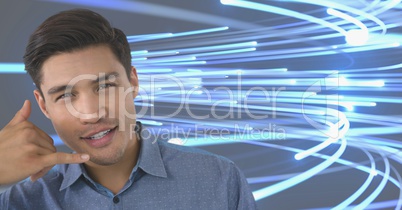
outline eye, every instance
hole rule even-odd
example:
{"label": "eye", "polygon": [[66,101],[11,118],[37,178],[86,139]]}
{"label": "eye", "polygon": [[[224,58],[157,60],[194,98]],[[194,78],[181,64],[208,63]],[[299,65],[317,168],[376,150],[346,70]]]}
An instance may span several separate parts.
{"label": "eye", "polygon": [[115,87],[116,85],[112,83],[106,83],[104,84],[99,84],[98,91],[111,87]]}
{"label": "eye", "polygon": [[61,99],[68,98],[66,97],[71,97],[74,95],[71,93],[65,93],[57,97],[55,101],[57,101]]}

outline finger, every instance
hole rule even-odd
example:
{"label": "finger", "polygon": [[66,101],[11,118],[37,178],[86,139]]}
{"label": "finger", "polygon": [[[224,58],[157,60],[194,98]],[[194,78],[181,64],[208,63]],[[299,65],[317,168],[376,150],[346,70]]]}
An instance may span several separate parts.
{"label": "finger", "polygon": [[53,144],[49,144],[48,142],[41,140],[43,139],[38,139],[34,144],[38,147],[44,150],[48,151],[48,153],[38,153],[41,154],[47,154],[54,153],[58,150],[56,148]]}
{"label": "finger", "polygon": [[54,142],[52,138],[49,135],[39,128],[35,126],[34,129],[37,133],[38,137],[37,139],[32,139],[32,141],[31,142],[50,149],[53,148],[55,149]]}
{"label": "finger", "polygon": [[25,100],[25,101],[21,109],[15,114],[14,118],[10,121],[8,125],[14,125],[24,121],[28,120],[29,117],[31,113],[31,104],[29,100]]}
{"label": "finger", "polygon": [[85,154],[71,154],[67,153],[57,152],[58,153],[53,153],[42,157],[44,162],[44,166],[46,167],[58,164],[69,164],[82,163],[87,161],[90,159],[89,155]]}
{"label": "finger", "polygon": [[56,148],[52,149],[54,148],[50,149],[45,147],[36,146],[35,150],[31,152],[34,152],[34,155],[39,155],[43,156],[48,155],[55,153],[56,153],[57,149],[56,151]]}
{"label": "finger", "polygon": [[15,132],[20,132],[18,127],[21,127],[28,126],[23,124],[29,124],[29,126],[26,130],[22,130],[26,133],[23,134],[25,139],[25,142],[28,144],[34,145],[39,147],[46,148],[53,151],[54,152],[56,152],[56,149],[54,145],[53,140],[50,136],[40,129],[36,127],[36,126],[29,122],[25,122],[17,125],[12,128],[16,130]]}
{"label": "finger", "polygon": [[54,166],[50,166],[48,167],[47,167],[41,170],[37,173],[33,175],[30,176],[30,180],[33,182],[37,181],[40,178],[47,174],[49,170],[50,171],[53,167]]}

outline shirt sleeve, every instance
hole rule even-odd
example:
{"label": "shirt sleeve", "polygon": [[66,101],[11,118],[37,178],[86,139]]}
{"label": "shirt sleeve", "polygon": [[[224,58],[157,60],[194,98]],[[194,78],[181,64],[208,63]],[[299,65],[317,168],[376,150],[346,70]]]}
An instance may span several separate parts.
{"label": "shirt sleeve", "polygon": [[9,194],[9,190],[5,190],[5,191],[0,192],[0,209],[8,209],[8,201],[7,197],[10,197],[8,196]]}
{"label": "shirt sleeve", "polygon": [[251,191],[248,184],[247,180],[243,174],[237,166],[232,163],[232,167],[229,169],[231,170],[229,174],[228,184],[228,188],[229,209],[246,210],[252,210],[257,209],[255,200]]}

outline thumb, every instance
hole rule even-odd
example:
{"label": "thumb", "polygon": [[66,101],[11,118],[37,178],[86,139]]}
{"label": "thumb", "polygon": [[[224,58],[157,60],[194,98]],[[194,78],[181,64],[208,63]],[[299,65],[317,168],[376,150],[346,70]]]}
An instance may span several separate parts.
{"label": "thumb", "polygon": [[14,118],[10,121],[9,125],[14,125],[24,121],[28,120],[29,117],[31,113],[31,104],[29,100],[25,100],[25,101],[21,109],[15,114]]}

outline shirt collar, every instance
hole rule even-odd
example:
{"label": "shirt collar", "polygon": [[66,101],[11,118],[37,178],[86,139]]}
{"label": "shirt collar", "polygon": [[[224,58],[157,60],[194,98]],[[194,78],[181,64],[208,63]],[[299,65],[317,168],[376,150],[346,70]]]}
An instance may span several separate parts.
{"label": "shirt collar", "polygon": [[[164,165],[160,151],[159,145],[156,141],[152,141],[152,138],[142,138],[142,135],[140,138],[141,145],[139,157],[137,162],[138,168],[141,168],[144,172],[149,174],[155,176],[166,178],[167,176],[166,170]],[[65,189],[73,184],[85,173],[86,173],[84,168],[82,164],[66,164],[60,165],[59,172],[64,175],[63,180],[61,184],[60,191]],[[142,133],[142,126],[141,122],[137,121],[136,126],[136,132],[140,134]],[[130,177],[135,173],[137,167],[134,167]]]}
{"label": "shirt collar", "polygon": [[145,172],[152,175],[160,177],[167,178],[167,175],[165,167],[162,158],[158,142],[157,141],[153,141],[152,138],[141,138],[141,148],[139,162],[139,168],[140,168]]}
{"label": "shirt collar", "polygon": [[83,170],[79,164],[63,164],[65,165],[60,165],[59,168],[60,173],[64,175],[63,180],[60,187],[60,191],[61,191],[70,186],[75,182],[77,181],[79,177],[83,174]]}

